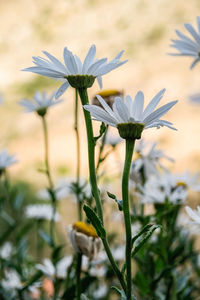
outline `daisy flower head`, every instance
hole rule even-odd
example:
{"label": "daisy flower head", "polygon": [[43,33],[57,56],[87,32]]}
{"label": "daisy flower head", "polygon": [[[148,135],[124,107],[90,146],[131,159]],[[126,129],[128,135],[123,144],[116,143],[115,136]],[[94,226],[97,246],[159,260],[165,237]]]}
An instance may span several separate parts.
{"label": "daisy flower head", "polygon": [[103,108],[99,107],[95,105],[84,105],[84,108],[89,111],[94,120],[100,121],[117,128],[121,137],[125,139],[140,139],[143,129],[146,129],[154,127],[159,128],[163,126],[166,126],[172,129],[174,129],[171,122],[164,120],[159,119],[172,108],[178,101],[174,101],[170,102],[155,110],[163,95],[165,91],[165,88],[156,95],[144,109],[144,96],[143,92],[139,91],[133,100],[129,95],[125,97],[125,101],[120,97],[115,97],[115,100],[111,109],[100,95],[96,95]]}
{"label": "daisy flower head", "polygon": [[122,51],[112,60],[108,62],[106,58],[99,59],[95,59],[96,51],[96,46],[92,45],[89,50],[87,54],[83,63],[81,61],[79,57],[75,55],[65,47],[63,54],[64,60],[64,64],[62,63],[56,58],[49,53],[45,51],[43,52],[46,57],[33,57],[33,63],[36,65],[23,70],[35,73],[58,80],[62,81],[64,82],[58,90],[55,97],[58,98],[63,94],[70,85],[76,88],[87,88],[92,86],[96,78],[99,84],[100,88],[102,88],[102,76],[117,68],[128,61],[119,61],[124,51]]}
{"label": "daisy flower head", "polygon": [[189,37],[184,34],[178,30],[176,30],[176,33],[179,39],[172,39],[172,43],[170,46],[175,49],[178,50],[178,53],[170,53],[170,55],[175,56],[186,56],[193,57],[194,59],[192,64],[191,65],[191,70],[200,60],[200,17],[197,17],[196,21],[197,23],[197,30],[189,23],[185,23],[184,25],[186,29],[190,35]]}
{"label": "daisy flower head", "polygon": [[54,92],[48,96],[47,96],[46,92],[41,93],[37,91],[34,96],[32,101],[30,101],[26,99],[20,101],[19,103],[25,110],[25,112],[36,112],[38,115],[43,117],[47,112],[48,108],[57,104],[63,102],[63,100],[60,100],[54,101],[55,96],[55,92]]}
{"label": "daisy flower head", "polygon": [[17,157],[16,159],[16,155],[10,155],[7,150],[8,149],[3,149],[0,153],[0,172],[5,170],[8,166],[9,167],[14,164],[18,162]]}

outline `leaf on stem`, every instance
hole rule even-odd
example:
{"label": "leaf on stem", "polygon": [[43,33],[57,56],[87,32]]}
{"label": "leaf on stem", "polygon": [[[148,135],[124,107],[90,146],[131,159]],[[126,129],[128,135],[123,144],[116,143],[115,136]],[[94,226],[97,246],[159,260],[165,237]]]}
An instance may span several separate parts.
{"label": "leaf on stem", "polygon": [[97,233],[98,236],[102,239],[104,239],[106,236],[106,231],[100,219],[97,215],[95,211],[90,207],[86,205],[85,204],[83,208],[85,212],[87,217],[95,229]]}
{"label": "leaf on stem", "polygon": [[97,140],[102,137],[102,136],[105,132],[107,128],[105,124],[105,123],[102,122],[101,126],[100,127],[99,135],[96,137],[94,137],[94,138],[95,144]]}
{"label": "leaf on stem", "polygon": [[133,258],[136,254],[142,247],[145,243],[151,236],[153,233],[157,228],[161,228],[161,226],[159,225],[153,225],[148,231],[144,233],[144,236],[136,246],[132,252],[132,256]]}
{"label": "leaf on stem", "polygon": [[107,191],[107,193],[108,197],[112,199],[117,203],[118,207],[118,208],[121,212],[123,209],[123,204],[122,200],[117,199],[117,197],[113,194]]}

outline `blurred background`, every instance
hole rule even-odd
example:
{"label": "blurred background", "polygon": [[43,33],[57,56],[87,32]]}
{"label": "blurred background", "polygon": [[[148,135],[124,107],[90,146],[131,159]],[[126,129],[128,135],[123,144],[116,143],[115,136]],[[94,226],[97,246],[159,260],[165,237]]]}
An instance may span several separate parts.
{"label": "blurred background", "polygon": [[[176,159],[175,170],[183,172],[186,168],[197,171],[200,165],[199,145],[200,113],[200,106],[188,103],[188,95],[200,92],[199,65],[191,72],[189,68],[191,60],[184,57],[174,58],[166,54],[172,51],[169,46],[171,38],[175,38],[175,28],[184,31],[184,22],[191,22],[194,26],[200,7],[200,2],[196,0],[187,1],[177,0],[134,0],[72,0],[43,1],[35,0],[12,0],[6,1],[0,0],[0,92],[5,101],[0,108],[1,112],[0,125],[0,148],[7,147],[11,152],[16,153],[21,162],[12,167],[12,175],[40,186],[45,180],[42,175],[38,175],[37,168],[41,166],[43,151],[43,140],[40,120],[33,114],[24,114],[17,102],[23,98],[31,99],[36,90],[43,91],[51,91],[59,87],[61,83],[31,73],[21,72],[23,68],[32,66],[32,56],[41,56],[44,49],[63,61],[62,53],[65,46],[83,59],[92,43],[97,45],[97,57],[107,57],[111,60],[120,50],[125,49],[124,59],[129,59],[128,63],[103,77],[104,89],[119,89],[134,96],[138,90],[142,90],[148,102],[162,87],[167,89],[162,104],[168,101],[179,99],[179,103],[166,117],[173,122],[178,131],[172,131],[166,128],[157,131],[155,129],[145,132],[144,136],[153,141],[158,141],[161,148],[165,149],[167,154]],[[63,95],[64,103],[49,111],[48,119],[50,132],[50,155],[55,177],[68,175],[72,176],[75,172],[75,140],[73,128],[74,94],[71,88]],[[82,171],[84,175],[87,164],[87,158],[85,133],[83,129],[81,133]],[[96,82],[89,92],[91,97],[98,92],[98,86]],[[121,155],[123,155],[123,146],[121,146]]]}

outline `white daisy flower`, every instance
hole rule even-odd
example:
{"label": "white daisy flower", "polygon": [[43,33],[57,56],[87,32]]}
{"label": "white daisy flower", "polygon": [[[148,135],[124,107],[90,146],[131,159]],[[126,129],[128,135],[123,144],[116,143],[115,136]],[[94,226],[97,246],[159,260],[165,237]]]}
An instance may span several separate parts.
{"label": "white daisy flower", "polygon": [[94,291],[92,297],[93,295],[93,299],[101,299],[106,296],[106,295],[108,292],[108,288],[106,284],[102,284],[98,287],[99,288]]}
{"label": "white daisy flower", "polygon": [[42,75],[48,77],[59,80],[64,82],[58,90],[56,94],[56,98],[60,97],[66,90],[69,87],[68,76],[81,75],[87,75],[97,78],[100,88],[102,88],[102,80],[101,76],[106,74],[124,64],[127,60],[123,61],[119,61],[124,51],[121,51],[114,59],[107,63],[107,58],[95,59],[96,51],[96,46],[92,45],[89,50],[83,63],[81,61],[79,57],[75,55],[65,47],[63,54],[64,60],[64,64],[62,63],[56,58],[46,51],[42,52],[46,55],[46,58],[38,57],[33,57],[33,62],[36,66],[24,69],[24,71],[28,71]]}
{"label": "white daisy flower", "polygon": [[14,164],[18,162],[17,157],[16,159],[16,155],[9,155],[8,151],[6,150],[8,149],[3,149],[0,153],[0,170],[4,170],[8,167],[9,167]]}
{"label": "white daisy flower", "polygon": [[[166,168],[161,164],[160,160],[164,158],[165,159],[171,162],[175,161],[170,157],[165,154],[162,150],[158,149],[157,148],[157,143],[148,143],[143,140],[136,144],[135,148],[135,152],[137,156],[137,157],[132,164],[131,172],[138,172],[142,169],[144,170],[144,174],[146,178],[151,174],[157,174],[158,168],[159,167],[162,169],[166,170]],[[132,177],[131,175],[130,178]]]}
{"label": "white daisy flower", "polygon": [[189,23],[185,23],[184,25],[190,35],[190,37],[187,36],[178,30],[176,30],[176,33],[179,39],[176,40],[172,39],[172,43],[170,46],[174,48],[180,52],[178,53],[170,53],[170,55],[175,56],[185,56],[194,57],[194,61],[191,65],[191,70],[200,60],[200,17],[197,17],[196,21],[197,23],[197,30]]}
{"label": "white daisy flower", "polygon": [[0,249],[0,258],[7,260],[10,258],[13,250],[13,246],[12,243],[8,242],[7,242],[5,243],[4,243],[2,247]]}
{"label": "white daisy flower", "polygon": [[184,186],[176,184],[171,176],[171,174],[166,173],[164,174],[160,174],[160,176],[151,176],[146,182],[144,186],[145,187],[141,187],[142,191],[141,198],[142,203],[150,204],[153,203],[158,203],[163,204],[167,201],[166,200],[173,204],[179,204],[184,203],[187,197],[188,193]]}
{"label": "white daisy flower", "polygon": [[160,120],[160,118],[172,108],[178,101],[173,101],[163,106],[156,110],[155,109],[160,101],[166,89],[163,89],[154,97],[144,110],[144,95],[140,90],[135,97],[133,101],[130,95],[125,97],[125,101],[120,97],[115,97],[115,100],[112,109],[110,108],[101,96],[97,95],[97,97],[103,108],[99,107],[95,105],[84,105],[84,108],[93,116],[95,120],[103,122],[111,126],[116,127],[121,124],[142,124],[144,127],[144,129],[155,127],[159,128],[163,126],[166,126],[172,129],[174,129],[171,125],[173,124],[165,120]]}
{"label": "white daisy flower", "polygon": [[9,290],[14,290],[22,287],[22,285],[19,274],[14,270],[6,270],[5,273],[5,279],[2,279],[1,281],[1,285],[2,285],[4,289]]}
{"label": "white daisy flower", "polygon": [[37,91],[34,96],[32,101],[27,100],[25,99],[20,101],[19,103],[25,110],[25,112],[36,112],[40,115],[43,116],[45,115],[48,108],[57,104],[63,102],[63,100],[60,100],[54,101],[55,93],[56,92],[54,92],[48,96],[47,96],[46,92],[41,93]]}
{"label": "white daisy flower", "polygon": [[40,270],[44,274],[52,278],[56,275],[57,278],[64,279],[66,276],[67,271],[72,262],[73,259],[71,255],[69,256],[62,257],[57,263],[55,267],[50,259],[46,258],[43,260],[43,264],[38,264],[36,265],[36,269]]}
{"label": "white daisy flower", "polygon": [[115,147],[123,141],[124,140],[120,137],[116,135],[114,135],[108,132],[106,135],[105,142],[106,145],[111,145],[109,146]]}
{"label": "white daisy flower", "polygon": [[[25,210],[25,214],[27,218],[31,218],[39,220],[51,220],[52,218],[53,213],[53,209],[51,205],[45,204],[32,204],[34,205],[30,205],[26,206]],[[55,221],[59,221],[60,217],[60,216],[57,211],[54,218]]]}
{"label": "white daisy flower", "polygon": [[192,209],[188,206],[186,206],[185,209],[187,213],[192,220],[194,224],[200,225],[200,206],[197,206],[197,210],[194,210]]}

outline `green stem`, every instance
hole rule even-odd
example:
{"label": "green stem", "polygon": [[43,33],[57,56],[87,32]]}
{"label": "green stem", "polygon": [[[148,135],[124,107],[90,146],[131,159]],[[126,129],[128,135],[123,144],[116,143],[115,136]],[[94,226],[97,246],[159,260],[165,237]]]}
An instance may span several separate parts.
{"label": "green stem", "polygon": [[77,257],[76,270],[76,300],[80,300],[81,292],[81,280],[80,280],[82,260],[82,255],[81,253],[77,253]]}
{"label": "green stem", "polygon": [[[79,90],[75,89],[75,116],[74,127],[76,138],[77,158],[76,156],[76,160],[77,161],[76,168],[76,177],[77,189],[78,191],[79,190],[80,180],[80,139],[78,123],[78,91]],[[79,192],[77,191],[76,194],[77,200],[78,218],[81,222],[82,218],[82,204],[81,200],[79,196]]]}
{"label": "green stem", "polygon": [[109,260],[113,269],[113,270],[118,278],[123,289],[126,294],[127,287],[126,286],[126,284],[124,278],[117,265],[114,259],[108,243],[107,238],[103,238],[105,239],[102,239],[103,244]]}
{"label": "green stem", "polygon": [[99,151],[98,160],[97,158],[97,163],[96,172],[98,172],[100,165],[102,161],[102,155],[104,148],[106,140],[106,137],[108,129],[108,124],[106,127],[106,130],[102,138],[100,147]]}
{"label": "green stem", "polygon": [[130,211],[129,204],[129,176],[132,158],[135,140],[131,140],[127,139],[126,142],[126,150],[124,167],[122,181],[122,189],[123,209],[124,217],[126,233],[126,259],[127,289],[126,296],[127,294],[127,300],[131,300],[132,294],[132,282],[131,261],[131,252],[132,248],[131,241],[132,238],[131,225]]}
{"label": "green stem", "polygon": [[[92,193],[96,202],[97,213],[103,224],[103,219],[102,206],[101,202],[98,188],[97,183],[96,173],[95,166],[95,143],[93,133],[92,123],[90,113],[84,109],[83,108],[84,113],[86,128],[87,132],[88,150],[89,169],[90,175],[90,180],[92,191]],[[82,88],[84,89],[78,89],[78,90],[82,104],[83,105],[85,105],[89,103],[88,98],[87,89]]]}
{"label": "green stem", "polygon": [[44,136],[44,141],[45,153],[44,157],[45,165],[45,173],[46,173],[49,185],[49,189],[52,202],[52,206],[53,210],[52,217],[50,223],[50,234],[52,241],[53,245],[54,243],[54,230],[55,224],[56,206],[57,202],[56,200],[56,196],[54,190],[54,185],[51,174],[50,170],[49,157],[49,149],[47,124],[46,121],[45,116],[42,116],[42,120]]}

